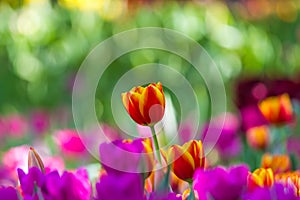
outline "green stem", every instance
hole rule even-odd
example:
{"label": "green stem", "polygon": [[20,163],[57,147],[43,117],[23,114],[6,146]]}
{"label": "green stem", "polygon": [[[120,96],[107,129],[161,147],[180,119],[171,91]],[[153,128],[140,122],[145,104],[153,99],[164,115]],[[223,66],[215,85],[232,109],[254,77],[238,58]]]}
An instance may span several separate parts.
{"label": "green stem", "polygon": [[190,193],[187,200],[195,200],[195,196],[193,188],[193,183],[191,182],[189,182],[190,189]]}
{"label": "green stem", "polygon": [[151,131],[152,133],[153,139],[155,150],[156,156],[160,164],[162,164],[161,158],[159,145],[157,136],[155,132],[154,126],[150,126]]}

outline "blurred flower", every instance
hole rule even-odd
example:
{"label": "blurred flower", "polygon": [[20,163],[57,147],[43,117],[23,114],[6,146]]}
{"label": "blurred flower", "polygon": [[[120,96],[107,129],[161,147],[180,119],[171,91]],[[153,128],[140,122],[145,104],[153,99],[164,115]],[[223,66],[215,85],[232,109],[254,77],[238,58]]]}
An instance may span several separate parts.
{"label": "blurred flower", "polygon": [[125,172],[135,173],[139,173],[144,172],[147,177],[153,169],[154,160],[152,150],[151,143],[148,139],[144,140],[140,139],[134,140],[116,140],[111,143],[105,143],[101,144],[99,148],[100,158],[101,163],[109,175],[110,174],[121,174]]}
{"label": "blurred flower", "polygon": [[23,137],[23,135],[27,132],[28,128],[28,126],[26,120],[23,116],[16,114],[17,115],[12,115],[7,117],[6,120],[7,133],[13,137]]}
{"label": "blurred flower", "polygon": [[35,150],[33,147],[30,147],[28,154],[28,169],[32,167],[37,167],[39,169],[44,173],[45,171],[43,162],[39,155]]}
{"label": "blurred flower", "polygon": [[4,117],[0,117],[0,138],[2,138],[7,133],[7,129],[6,122]]}
{"label": "blurred flower", "polygon": [[204,168],[205,164],[205,159],[203,146],[201,141],[191,140],[190,142],[186,143],[182,146],[176,145],[174,145],[169,148],[165,154],[163,151],[164,156],[168,162],[172,164],[172,170],[177,177],[188,182],[191,182],[195,171],[199,168]]}
{"label": "blurred flower", "polygon": [[50,123],[49,115],[44,111],[38,110],[40,111],[36,111],[31,114],[31,124],[33,129],[36,133],[40,134],[44,133],[49,129]]}
{"label": "blurred flower", "polygon": [[203,170],[199,170],[195,173],[194,180],[194,188],[198,193],[199,199],[204,200],[214,199],[215,200],[228,200],[239,199],[246,187],[247,180],[247,176],[249,171],[247,166],[243,165],[237,165],[239,166],[234,166],[228,169],[221,167],[217,167],[213,169]]}
{"label": "blurred flower", "polygon": [[248,179],[247,177],[247,182],[248,190],[250,191],[254,191],[256,188],[261,187],[271,187],[274,183],[274,175],[272,169],[270,168],[264,169],[266,168],[260,168],[258,169],[257,169],[252,173],[249,172]]}
{"label": "blurred flower", "polygon": [[[3,164],[5,168],[12,172],[13,174],[16,173],[18,167],[19,168],[20,168],[26,171],[27,171],[28,167],[28,161],[27,157],[28,155],[29,147],[25,145],[23,145],[21,146],[13,147],[3,154],[2,160],[2,164]],[[16,177],[16,174],[15,175]]]}
{"label": "blurred flower", "polygon": [[[14,180],[17,179],[17,169],[19,168],[26,172],[28,171],[28,152],[30,152],[30,147],[25,145],[21,146],[13,147],[3,154],[2,160],[3,168],[11,173],[11,175]],[[48,172],[56,170],[62,171],[64,168],[64,163],[62,159],[60,158],[48,156],[44,156],[43,159],[44,163],[45,171]]]}
{"label": "blurred flower", "polygon": [[23,197],[26,199],[26,197],[32,197],[35,199],[39,199],[39,196],[41,196],[45,199],[68,200],[89,200],[91,195],[91,187],[86,170],[82,169],[78,169],[75,173],[65,171],[62,176],[59,176],[58,172],[54,171],[47,174],[43,174],[37,167],[33,167],[29,169],[28,174],[25,174],[22,169],[18,169],[19,179]]}
{"label": "blurred flower", "polygon": [[237,93],[236,100],[237,106],[240,108],[242,108],[257,104],[258,102],[259,101],[267,97],[268,93],[268,89],[266,83],[263,82],[263,81],[256,79],[253,79],[249,80],[243,80],[239,82],[236,88],[236,95]]}
{"label": "blurred flower", "polygon": [[258,105],[254,104],[256,105],[251,105],[240,109],[242,121],[242,129],[246,131],[251,128],[260,126],[265,125],[268,123],[260,111]]}
{"label": "blurred flower", "polygon": [[[205,126],[203,131],[202,140],[204,140],[209,130],[212,131],[209,133],[215,134],[216,132],[220,132],[220,135],[217,142],[215,147],[216,147],[221,158],[225,160],[232,157],[237,156],[241,151],[242,145],[240,139],[237,134],[237,131],[239,127],[239,121],[237,117],[233,114],[229,113],[224,113],[212,119],[210,123]],[[223,119],[225,119],[224,123]]]}
{"label": "blurred flower", "polygon": [[71,157],[83,156],[86,155],[86,149],[76,130],[68,129],[64,130],[60,130],[55,133],[55,140],[63,154],[64,154]]}
{"label": "blurred flower", "polygon": [[259,103],[259,108],[263,115],[270,123],[279,125],[280,124],[286,123],[291,121],[293,117],[293,111],[292,106],[289,95],[287,94],[282,94],[282,95],[271,97],[269,97],[263,100]]}
{"label": "blurred flower", "polygon": [[300,197],[300,172],[298,171],[293,172],[281,173],[275,175],[275,179],[277,183],[278,182],[282,183],[285,187],[289,187],[289,186],[293,188],[295,192],[296,195]]}
{"label": "blurred flower", "polygon": [[246,134],[247,140],[249,146],[255,149],[259,149],[264,150],[269,144],[270,137],[269,134],[269,130],[267,126],[263,125],[263,126],[254,127],[247,130]]}
{"label": "blurred flower", "polygon": [[161,120],[164,114],[165,106],[165,99],[162,85],[159,81],[156,85],[155,83],[150,84],[146,87],[140,87],[142,86],[132,88],[129,92],[122,93],[122,98],[123,104],[129,114],[133,120],[137,123],[141,125],[146,125],[150,126],[156,123]]}
{"label": "blurred flower", "polygon": [[239,108],[243,108],[249,106],[257,104],[260,101],[268,97],[269,96],[277,96],[286,93],[292,98],[300,99],[299,82],[299,80],[295,81],[287,79],[266,79],[262,80],[256,79],[253,79],[249,80],[243,80],[239,82],[236,88],[237,97],[236,101]]}
{"label": "blurred flower", "polygon": [[96,185],[97,196],[96,200],[110,200],[114,199],[131,200],[144,200],[143,180],[140,174],[128,173],[124,173],[120,175],[113,174],[103,175],[100,180]]}
{"label": "blurred flower", "polygon": [[1,187],[0,185],[0,199],[18,200],[19,200],[18,196],[17,191],[15,188],[11,187]]}
{"label": "blurred flower", "polygon": [[263,155],[261,163],[261,167],[264,168],[271,168],[275,174],[279,173],[286,172],[290,171],[291,167],[291,163],[290,158],[289,156],[284,154],[280,155],[279,154],[275,155],[272,155],[268,153],[267,153]]}

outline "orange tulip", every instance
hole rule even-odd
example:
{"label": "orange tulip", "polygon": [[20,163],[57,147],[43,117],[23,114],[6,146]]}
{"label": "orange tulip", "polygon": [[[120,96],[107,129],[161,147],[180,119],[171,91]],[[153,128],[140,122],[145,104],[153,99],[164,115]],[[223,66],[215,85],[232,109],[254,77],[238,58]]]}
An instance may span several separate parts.
{"label": "orange tulip", "polygon": [[257,169],[252,173],[249,172],[249,174],[247,180],[248,189],[251,191],[258,187],[271,187],[274,183],[274,176],[273,172],[271,168],[266,169],[264,168],[261,168]]}
{"label": "orange tulip", "polygon": [[296,172],[290,172],[277,174],[275,175],[275,179],[276,181],[284,184],[285,185],[289,185],[294,187],[296,195],[299,197],[300,195],[300,172],[298,171],[294,171]]}
{"label": "orange tulip", "polygon": [[123,104],[129,114],[133,120],[137,123],[141,125],[145,125],[149,126],[153,125],[162,119],[164,114],[165,106],[165,99],[162,85],[159,81],[157,84],[153,83],[150,84],[146,87],[140,87],[142,86],[132,88],[129,92],[122,93],[122,98]]}
{"label": "orange tulip", "polygon": [[293,111],[292,106],[289,95],[287,94],[283,94],[278,96],[273,97],[269,97],[260,102],[259,105],[260,110],[263,115],[270,123],[275,124],[281,124],[292,121],[293,115]]}
{"label": "orange tulip", "polygon": [[268,127],[263,125],[263,126],[254,127],[247,130],[246,135],[247,139],[248,145],[255,149],[260,149],[262,150],[266,148],[269,144],[269,131]]}
{"label": "orange tulip", "polygon": [[196,169],[200,168],[204,168],[205,164],[205,160],[203,147],[201,141],[192,140],[182,145],[184,146],[175,145],[171,146],[168,150],[166,155],[168,162],[172,162],[172,170],[177,177],[188,182],[192,182],[193,175]]}
{"label": "orange tulip", "polygon": [[272,155],[267,153],[263,155],[261,163],[261,167],[266,168],[271,168],[275,174],[279,173],[288,172],[291,168],[291,164],[290,157],[287,155]]}

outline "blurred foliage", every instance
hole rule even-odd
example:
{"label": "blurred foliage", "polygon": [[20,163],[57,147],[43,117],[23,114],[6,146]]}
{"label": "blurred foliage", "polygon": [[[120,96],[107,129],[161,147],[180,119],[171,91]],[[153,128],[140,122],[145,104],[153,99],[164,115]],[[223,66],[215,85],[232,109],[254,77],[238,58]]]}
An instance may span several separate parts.
{"label": "blurred foliage", "polygon": [[[77,71],[85,57],[98,43],[115,34],[132,28],[153,26],[174,29],[188,35],[204,47],[212,57],[221,71],[224,81],[228,88],[229,98],[231,83],[239,77],[248,76],[277,77],[291,77],[297,74],[300,67],[300,32],[299,1],[265,1],[221,2],[166,1],[134,6],[125,1],[92,1],[68,0],[52,1],[34,0],[19,1],[8,0],[0,2],[0,113],[6,113],[17,110],[24,112],[36,107],[52,108],[61,105],[71,105],[72,82]],[[98,116],[104,120],[111,121],[111,113],[109,109],[111,93],[114,85],[122,74],[134,66],[145,63],[156,62],[171,66],[183,73],[196,89],[199,95],[205,94],[206,89],[200,84],[199,77],[195,77],[193,70],[186,70],[189,63],[176,56],[166,52],[151,50],[141,50],[124,55],[115,61],[106,71],[98,84],[96,107]]]}

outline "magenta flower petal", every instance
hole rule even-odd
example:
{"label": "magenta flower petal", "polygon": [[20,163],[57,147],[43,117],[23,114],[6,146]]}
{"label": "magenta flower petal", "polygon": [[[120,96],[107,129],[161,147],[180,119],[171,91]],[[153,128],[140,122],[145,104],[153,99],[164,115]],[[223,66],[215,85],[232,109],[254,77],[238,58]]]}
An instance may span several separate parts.
{"label": "magenta flower petal", "polygon": [[143,185],[142,182],[143,180],[141,175],[137,174],[127,173],[125,173],[121,175],[109,174],[111,175],[105,175],[101,178],[100,182],[96,184],[97,196],[96,200],[111,200],[116,199],[125,200],[145,200],[144,195]]}

